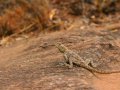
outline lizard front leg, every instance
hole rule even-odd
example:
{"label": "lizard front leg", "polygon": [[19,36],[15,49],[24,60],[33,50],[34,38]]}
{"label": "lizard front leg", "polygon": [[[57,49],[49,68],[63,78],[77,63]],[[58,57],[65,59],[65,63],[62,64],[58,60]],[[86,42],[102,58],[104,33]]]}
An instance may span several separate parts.
{"label": "lizard front leg", "polygon": [[[65,54],[64,53],[64,57],[66,61],[65,66],[70,67],[68,68],[73,68],[73,63],[71,59]],[[68,63],[67,64],[67,62],[68,62]]]}

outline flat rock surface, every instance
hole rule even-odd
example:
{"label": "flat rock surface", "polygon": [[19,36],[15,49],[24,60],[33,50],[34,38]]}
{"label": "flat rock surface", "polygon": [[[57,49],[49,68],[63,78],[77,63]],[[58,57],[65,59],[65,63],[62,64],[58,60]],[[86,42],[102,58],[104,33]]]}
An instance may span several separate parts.
{"label": "flat rock surface", "polygon": [[93,60],[96,65],[97,70],[98,69],[111,71],[114,70],[120,70],[120,30],[113,31],[107,30],[105,30],[97,31],[96,28],[91,28],[81,29],[77,27],[73,29],[75,30],[59,31],[48,34],[40,35],[36,38],[32,38],[26,42],[27,41],[17,42],[12,45],[6,47],[2,46],[0,48],[0,90],[120,90],[120,73],[112,74],[99,74],[95,73],[96,77],[92,73],[85,69],[80,67],[74,67],[73,69],[69,69],[65,66],[64,65],[64,60],[61,53],[60,53],[54,45],[55,42],[61,42],[69,48],[78,52],[80,56],[86,60],[89,59]]}

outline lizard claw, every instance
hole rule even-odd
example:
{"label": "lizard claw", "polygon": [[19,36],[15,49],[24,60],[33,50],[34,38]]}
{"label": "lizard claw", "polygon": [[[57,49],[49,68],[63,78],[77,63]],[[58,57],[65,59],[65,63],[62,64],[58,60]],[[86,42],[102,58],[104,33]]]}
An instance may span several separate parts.
{"label": "lizard claw", "polygon": [[63,64],[69,68],[70,69],[74,67],[66,63]]}

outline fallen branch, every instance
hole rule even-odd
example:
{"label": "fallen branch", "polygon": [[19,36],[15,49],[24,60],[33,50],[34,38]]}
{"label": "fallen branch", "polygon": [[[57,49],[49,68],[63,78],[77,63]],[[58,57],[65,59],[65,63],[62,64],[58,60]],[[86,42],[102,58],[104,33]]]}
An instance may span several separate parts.
{"label": "fallen branch", "polygon": [[26,27],[22,29],[18,32],[11,35],[8,37],[12,37],[24,32],[27,31],[35,25],[36,23],[35,22]]}

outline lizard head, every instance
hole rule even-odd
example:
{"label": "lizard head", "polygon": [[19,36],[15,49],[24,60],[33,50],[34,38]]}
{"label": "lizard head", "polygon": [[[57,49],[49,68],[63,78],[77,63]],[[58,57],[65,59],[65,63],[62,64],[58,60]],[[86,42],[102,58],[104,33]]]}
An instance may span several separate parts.
{"label": "lizard head", "polygon": [[67,49],[63,44],[58,42],[59,43],[55,43],[55,45],[59,50],[61,53],[64,53]]}

